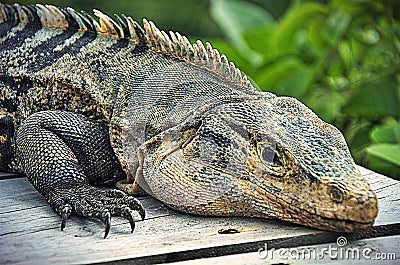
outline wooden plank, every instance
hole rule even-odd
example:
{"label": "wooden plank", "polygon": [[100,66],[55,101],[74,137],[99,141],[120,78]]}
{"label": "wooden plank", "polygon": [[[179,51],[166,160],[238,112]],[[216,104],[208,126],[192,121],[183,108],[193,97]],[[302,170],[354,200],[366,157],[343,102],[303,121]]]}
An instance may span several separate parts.
{"label": "wooden plank", "polygon": [[[204,217],[178,213],[169,209],[155,199],[148,197],[140,197],[148,213],[145,222],[138,222],[136,230],[133,234],[129,234],[129,226],[124,219],[113,218],[111,233],[106,240],[102,239],[102,223],[72,216],[63,232],[59,231],[60,219],[49,207],[43,197],[38,194],[25,178],[1,180],[0,203],[0,263],[27,263],[32,264],[55,263],[92,263],[132,259],[144,263],[183,260],[204,256],[216,256],[254,251],[263,241],[274,242],[276,246],[284,247],[290,245],[302,246],[306,241],[314,244],[334,241],[337,235],[275,220],[266,220],[250,218],[230,218]],[[396,234],[400,228],[398,218],[399,214],[398,203],[400,197],[397,192],[400,188],[399,182],[361,168],[363,173],[376,191],[379,198],[380,211],[376,222],[378,226],[375,232],[363,237]],[[241,233],[231,234],[218,234],[219,229],[235,228]],[[381,229],[383,225],[391,228]]]}
{"label": "wooden plank", "polygon": [[351,265],[360,264],[380,264],[391,265],[400,264],[400,236],[385,237],[366,239],[350,242],[345,245],[339,245],[335,242],[330,244],[312,245],[308,245],[296,248],[282,248],[276,249],[268,248],[268,245],[260,246],[259,251],[247,253],[210,258],[198,259],[172,263],[178,265],[194,265],[225,264],[235,265],[244,264],[295,264],[299,265],[320,264],[346,264]]}
{"label": "wooden plank", "polygon": [[18,177],[22,177],[22,175],[20,175],[12,173],[0,172],[0,180],[5,179],[15,178]]}

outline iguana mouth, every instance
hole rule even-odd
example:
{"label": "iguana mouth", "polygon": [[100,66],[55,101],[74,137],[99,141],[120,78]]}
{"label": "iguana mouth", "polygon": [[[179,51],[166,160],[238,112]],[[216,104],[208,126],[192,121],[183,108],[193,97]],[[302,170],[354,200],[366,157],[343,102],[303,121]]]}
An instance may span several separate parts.
{"label": "iguana mouth", "polygon": [[308,211],[304,211],[308,214],[300,214],[297,211],[297,217],[293,215],[291,217],[290,222],[292,222],[309,227],[329,231],[350,233],[368,229],[374,225],[374,221],[366,222],[355,221],[351,220],[339,219],[331,218],[320,215],[312,214]]}
{"label": "iguana mouth", "polygon": [[[345,232],[347,233],[359,231],[368,229],[369,228],[375,223],[373,222],[360,222],[348,220],[344,220],[338,219],[328,218],[320,216],[315,216],[314,221],[315,227],[319,229],[337,232]],[[301,223],[305,223],[303,219]],[[311,223],[308,225],[312,227]],[[317,222],[320,220],[322,222]]]}

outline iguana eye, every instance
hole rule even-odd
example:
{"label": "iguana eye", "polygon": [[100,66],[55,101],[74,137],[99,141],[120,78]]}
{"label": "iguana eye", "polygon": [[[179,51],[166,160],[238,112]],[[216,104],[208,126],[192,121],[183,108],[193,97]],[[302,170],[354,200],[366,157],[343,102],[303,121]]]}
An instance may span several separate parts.
{"label": "iguana eye", "polygon": [[338,188],[333,186],[331,187],[330,187],[329,191],[329,195],[332,200],[337,203],[341,203],[343,200],[343,192]]}
{"label": "iguana eye", "polygon": [[281,162],[275,146],[268,145],[264,144],[265,145],[261,145],[260,150],[260,158],[263,163],[268,166],[271,165],[278,166],[282,166],[282,162]]}
{"label": "iguana eye", "polygon": [[275,152],[271,148],[266,146],[266,147],[263,148],[261,152],[261,157],[264,162],[271,163],[273,162],[275,156]]}

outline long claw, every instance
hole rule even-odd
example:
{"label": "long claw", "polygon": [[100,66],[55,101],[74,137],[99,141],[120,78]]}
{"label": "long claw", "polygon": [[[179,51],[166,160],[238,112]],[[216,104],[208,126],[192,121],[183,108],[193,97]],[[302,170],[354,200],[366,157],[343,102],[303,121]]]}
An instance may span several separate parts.
{"label": "long claw", "polygon": [[145,210],[142,204],[140,202],[139,206],[140,204],[140,207],[138,211],[138,212],[141,217],[142,221],[145,219]]}
{"label": "long claw", "polygon": [[131,232],[132,234],[135,228],[135,223],[133,219],[132,212],[130,208],[126,206],[124,209],[125,215],[125,219],[126,217],[129,221],[131,228]]}
{"label": "long claw", "polygon": [[134,201],[135,201],[135,206],[134,210],[138,212],[140,216],[142,221],[145,219],[145,209],[139,200],[131,196],[129,198]]}
{"label": "long claw", "polygon": [[72,211],[72,206],[68,204],[65,204],[65,205],[62,212],[62,219],[61,226],[61,230],[62,232],[65,227],[66,227],[66,223]]}
{"label": "long claw", "polygon": [[105,227],[104,232],[104,240],[107,237],[110,231],[111,223],[111,214],[109,210],[107,209],[105,210],[104,210],[101,217],[103,221]]}

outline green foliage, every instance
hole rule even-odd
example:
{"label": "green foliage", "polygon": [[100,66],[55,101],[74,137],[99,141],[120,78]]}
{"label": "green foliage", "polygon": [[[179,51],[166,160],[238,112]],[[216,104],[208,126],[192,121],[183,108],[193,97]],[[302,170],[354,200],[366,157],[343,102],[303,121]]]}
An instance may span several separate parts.
{"label": "green foliage", "polygon": [[[324,120],[334,124],[344,133],[356,162],[393,177],[400,178],[400,55],[400,31],[399,14],[394,13],[400,8],[400,4],[396,1],[350,0],[331,0],[324,3],[317,1],[294,1],[280,18],[276,20],[267,12],[268,8],[237,0],[211,0],[211,15],[226,37],[227,42],[220,41],[213,43],[243,70],[257,83],[261,90],[298,98],[310,107]],[[237,26],[238,21],[242,21],[248,18],[244,26]],[[256,14],[252,20],[250,12]]]}
{"label": "green foliage", "polygon": [[372,142],[366,149],[367,154],[371,156],[370,160],[370,164],[374,165],[377,170],[386,171],[396,171],[400,165],[400,123],[394,123],[389,125],[377,126],[372,130],[370,135]]}
{"label": "green foliage", "polygon": [[244,39],[244,33],[252,28],[266,26],[270,25],[275,19],[266,11],[254,5],[247,2],[237,1],[232,1],[216,0],[211,2],[211,6],[210,10],[211,16],[218,19],[215,20],[219,27],[222,29],[226,36],[234,46],[235,49],[249,61],[256,65],[261,60],[260,56],[254,51],[250,50]]}

